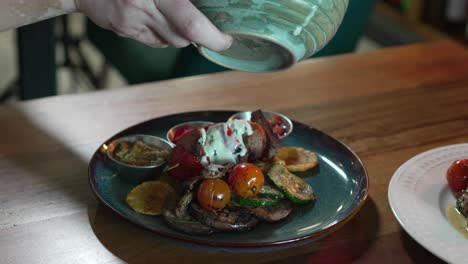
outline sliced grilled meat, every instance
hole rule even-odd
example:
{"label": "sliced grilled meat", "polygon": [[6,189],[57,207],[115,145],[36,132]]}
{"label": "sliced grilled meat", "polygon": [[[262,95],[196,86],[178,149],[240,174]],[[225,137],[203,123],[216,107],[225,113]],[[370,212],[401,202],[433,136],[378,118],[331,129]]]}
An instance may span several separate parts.
{"label": "sliced grilled meat", "polygon": [[266,145],[266,137],[264,129],[258,123],[252,122],[251,123],[252,131],[252,135],[245,135],[243,139],[246,145],[248,152],[248,160],[252,162],[261,159],[265,151]]}
{"label": "sliced grilled meat", "polygon": [[261,207],[250,208],[249,210],[258,218],[265,221],[270,222],[274,222],[279,221],[285,218],[291,213],[293,208],[292,204],[288,201],[284,200],[279,203],[279,204],[275,206]]}
{"label": "sliced grilled meat", "polygon": [[279,136],[275,133],[273,131],[269,121],[266,119],[261,110],[257,110],[251,113],[251,121],[258,123],[264,129],[267,141],[267,144],[265,150],[263,154],[263,158],[268,159],[270,159],[274,157],[277,153],[281,145],[281,142]]}
{"label": "sliced grilled meat", "polygon": [[225,208],[221,210],[213,211],[209,211],[202,208],[196,203],[191,203],[191,210],[196,219],[205,224],[217,230],[222,231],[245,231],[249,230],[257,224],[258,220],[250,213],[246,210],[239,209],[235,208]]}

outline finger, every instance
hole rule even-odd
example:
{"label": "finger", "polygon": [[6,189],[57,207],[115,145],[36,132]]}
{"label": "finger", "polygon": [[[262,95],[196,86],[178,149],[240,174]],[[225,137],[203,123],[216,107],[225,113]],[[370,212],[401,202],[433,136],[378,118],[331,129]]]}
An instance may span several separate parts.
{"label": "finger", "polygon": [[232,38],[228,35],[224,34],[217,29],[206,16],[205,16],[188,0],[161,0],[157,2],[158,6],[157,7],[166,18],[182,36],[191,42],[194,42],[207,48],[216,51],[221,51],[229,48],[232,42]]}
{"label": "finger", "polygon": [[148,46],[155,48],[165,48],[169,46],[167,41],[163,38],[156,32],[155,32],[149,27],[145,27],[146,29],[144,33],[140,35],[136,38],[135,39]]}
{"label": "finger", "polygon": [[[129,37],[137,40],[149,46],[156,47],[164,46],[168,44],[179,48],[188,46],[190,42],[172,30],[164,16],[157,10],[153,1],[135,1],[131,3],[127,1],[130,6],[120,12],[117,12],[118,16],[113,16],[114,19],[110,21],[110,28],[121,36]],[[140,32],[142,27],[147,31],[152,33],[150,34]],[[154,42],[150,38],[153,33],[155,39]],[[162,40],[162,44],[157,41],[158,40]]]}
{"label": "finger", "polygon": [[164,48],[168,46],[168,44],[166,40],[165,40],[150,28],[146,26],[140,26],[137,28],[129,29],[125,30],[119,29],[121,30],[114,30],[116,34],[122,37],[129,38],[133,39],[146,45],[155,48]]}
{"label": "finger", "polygon": [[188,46],[191,42],[185,38],[175,31],[164,16],[156,7],[153,2],[153,5],[144,10],[147,16],[145,21],[147,25],[151,30],[157,34],[169,44],[174,47],[178,48],[182,48]]}

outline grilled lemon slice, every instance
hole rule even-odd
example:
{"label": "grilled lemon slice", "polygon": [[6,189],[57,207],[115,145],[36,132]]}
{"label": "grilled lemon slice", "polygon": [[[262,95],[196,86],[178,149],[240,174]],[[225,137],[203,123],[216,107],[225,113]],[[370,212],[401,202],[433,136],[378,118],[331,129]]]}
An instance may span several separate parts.
{"label": "grilled lemon slice", "polygon": [[132,189],[127,195],[126,200],[127,204],[135,211],[142,214],[151,215],[160,215],[166,199],[170,193],[174,192],[173,188],[167,183],[159,181],[149,181],[141,184]]}
{"label": "grilled lemon slice", "polygon": [[318,159],[317,155],[313,152],[299,147],[281,147],[278,152],[279,153],[275,156],[275,160],[280,162],[284,164],[287,169],[292,172],[300,172],[308,170],[314,168],[318,163]]}

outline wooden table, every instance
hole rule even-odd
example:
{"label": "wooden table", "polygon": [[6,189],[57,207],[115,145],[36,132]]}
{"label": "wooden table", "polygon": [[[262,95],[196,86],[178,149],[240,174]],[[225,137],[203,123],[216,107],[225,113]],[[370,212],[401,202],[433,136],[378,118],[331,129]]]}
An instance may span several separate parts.
{"label": "wooden table", "polygon": [[[215,260],[230,263],[294,263],[331,263],[346,262],[369,263],[436,263],[440,261],[420,246],[402,230],[391,212],[387,199],[387,189],[390,178],[401,164],[416,154],[435,147],[468,141],[468,53],[466,49],[452,42],[439,42],[382,50],[363,54],[332,57],[307,61],[287,71],[265,75],[234,72],[194,77],[94,93],[54,97],[0,106],[0,122],[2,126],[0,141],[0,263],[201,263],[205,264]],[[87,163],[95,149],[105,140],[122,129],[148,119],[178,112],[212,109],[251,109],[256,108],[271,109],[318,128],[341,140],[357,152],[367,167],[370,179],[370,198],[360,212],[340,230],[323,240],[300,247],[268,253],[238,254],[199,250],[179,245],[128,223],[97,202],[87,184]]]}

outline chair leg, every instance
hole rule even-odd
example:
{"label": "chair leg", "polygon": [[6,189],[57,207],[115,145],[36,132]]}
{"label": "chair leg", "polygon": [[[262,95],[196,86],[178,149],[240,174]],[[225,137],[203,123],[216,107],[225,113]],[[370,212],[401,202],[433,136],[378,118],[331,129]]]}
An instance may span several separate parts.
{"label": "chair leg", "polygon": [[17,95],[19,86],[19,79],[16,79],[12,81],[6,86],[6,89],[4,93],[0,95],[0,103],[4,102],[16,95]]}
{"label": "chair leg", "polygon": [[108,80],[109,73],[110,71],[111,65],[105,58],[103,63],[101,71],[99,75],[99,84],[97,87],[98,89],[102,89],[106,87]]}
{"label": "chair leg", "polygon": [[55,95],[57,94],[56,87],[56,67],[55,54],[54,19],[49,19],[19,28],[17,31],[17,38],[19,73],[19,83],[20,87],[18,93],[20,100],[24,100],[38,98]]}
{"label": "chair leg", "polygon": [[[82,50],[82,43],[85,37],[79,36],[73,36],[69,33],[68,24],[69,17],[64,15],[61,20],[62,28],[62,32],[61,41],[64,46],[64,62],[63,66],[69,68],[73,71],[75,75],[79,73],[83,74],[86,79],[91,83],[93,89],[99,90],[104,88],[107,81],[108,73],[110,65],[106,60],[98,73],[94,73],[87,58]],[[76,55],[75,59],[71,56],[71,52]]]}
{"label": "chair leg", "polygon": [[97,74],[94,73],[91,68],[90,64],[81,49],[81,40],[77,40],[76,47],[76,52],[78,56],[80,61],[79,66],[80,69],[88,80],[92,83],[94,89],[99,90],[105,88],[105,86],[107,82],[108,72],[110,68],[110,64],[105,60],[101,68]]}

